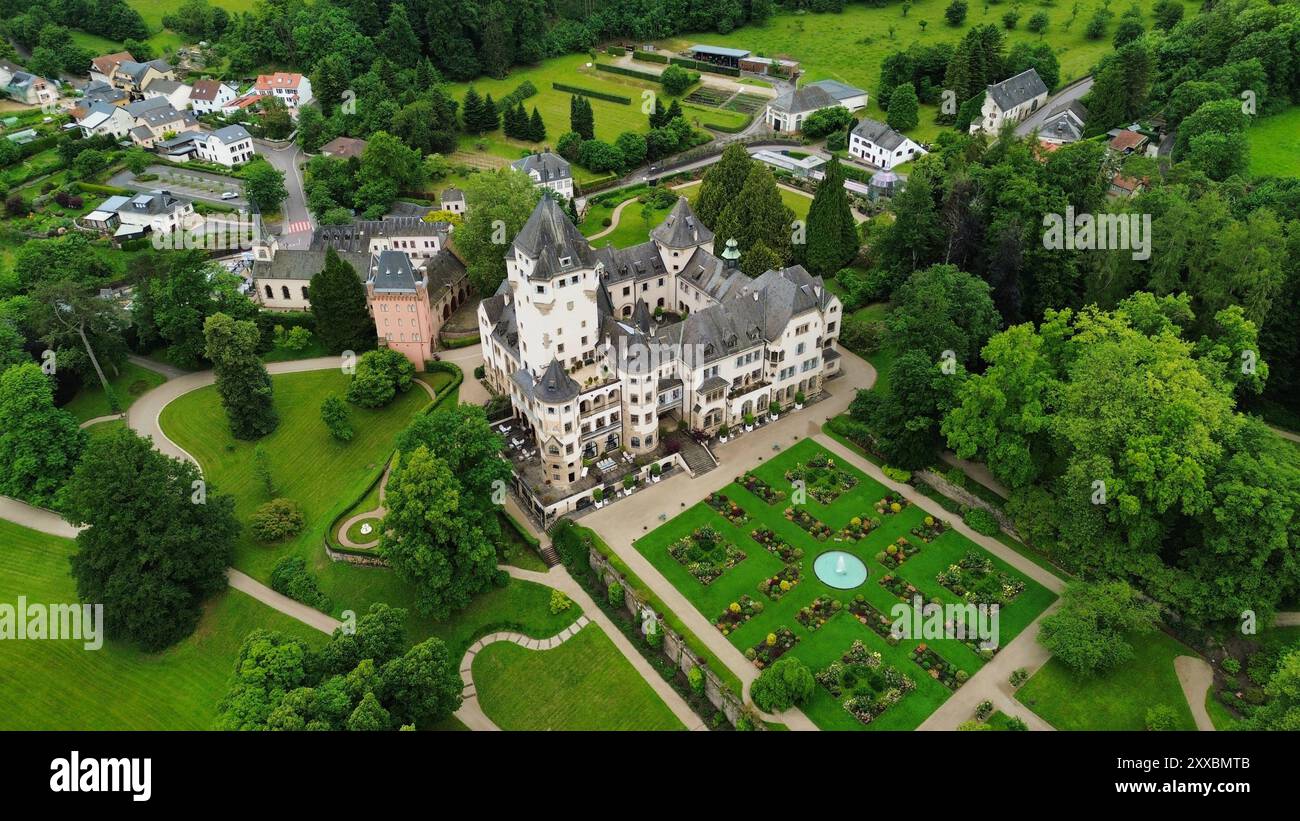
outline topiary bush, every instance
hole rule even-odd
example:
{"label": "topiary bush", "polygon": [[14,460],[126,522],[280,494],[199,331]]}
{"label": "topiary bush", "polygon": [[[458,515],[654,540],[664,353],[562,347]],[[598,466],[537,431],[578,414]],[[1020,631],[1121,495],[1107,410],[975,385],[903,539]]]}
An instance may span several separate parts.
{"label": "topiary bush", "polygon": [[988,536],[994,536],[1000,531],[1000,527],[995,517],[987,511],[980,508],[971,508],[963,517],[966,524],[977,533]]}

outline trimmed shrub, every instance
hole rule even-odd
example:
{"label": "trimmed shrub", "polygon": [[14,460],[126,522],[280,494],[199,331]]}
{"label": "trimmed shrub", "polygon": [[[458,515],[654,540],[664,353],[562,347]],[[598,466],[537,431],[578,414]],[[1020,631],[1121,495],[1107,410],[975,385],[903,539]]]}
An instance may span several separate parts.
{"label": "trimmed shrub", "polygon": [[250,526],[255,537],[262,542],[275,542],[294,536],[301,532],[305,524],[305,519],[299,506],[288,498],[276,498],[258,507],[250,517]]}
{"label": "trimmed shrub", "polygon": [[322,611],[329,612],[332,607],[332,601],[320,589],[314,577],[307,572],[304,558],[295,556],[285,556],[278,561],[271,574],[271,586],[273,590]]}
{"label": "trimmed shrub", "polygon": [[815,683],[812,673],[803,662],[792,656],[784,656],[760,673],[751,686],[750,694],[755,704],[761,709],[767,712],[779,712],[798,704],[804,704],[812,694]]}
{"label": "trimmed shrub", "polygon": [[986,536],[994,536],[1000,531],[1000,527],[994,516],[987,511],[980,508],[972,508],[964,514],[963,519],[968,526],[976,532]]}
{"label": "trimmed shrub", "polygon": [[556,82],[552,82],[553,89],[568,93],[625,105],[630,105],[632,101],[627,97],[583,88],[578,86],[574,86]]}

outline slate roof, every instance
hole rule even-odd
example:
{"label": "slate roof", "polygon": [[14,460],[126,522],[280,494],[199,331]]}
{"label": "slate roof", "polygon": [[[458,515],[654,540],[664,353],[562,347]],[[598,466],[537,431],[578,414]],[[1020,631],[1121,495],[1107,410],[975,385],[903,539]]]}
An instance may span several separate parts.
{"label": "slate roof", "polygon": [[164,80],[157,80],[151,83],[148,88],[148,93],[152,94],[158,92],[164,95],[170,95],[186,84],[176,81],[162,79]]}
{"label": "slate roof", "polygon": [[637,281],[662,276],[667,272],[657,246],[651,240],[647,242],[621,249],[607,245],[595,251],[596,259],[603,263],[602,280],[606,287],[616,286],[627,280]]}
{"label": "slate roof", "polygon": [[134,117],[140,117],[153,109],[172,106],[164,97],[155,97],[132,102],[125,106],[126,110]]}
{"label": "slate roof", "polygon": [[448,187],[441,192],[440,201],[445,202],[460,202],[465,200],[464,192],[457,188],[453,187]]}
{"label": "slate roof", "polygon": [[560,361],[556,359],[550,363],[540,379],[536,380],[533,387],[533,396],[543,403],[552,404],[573,400],[580,394],[580,385],[569,375]]}
{"label": "slate roof", "polygon": [[839,105],[839,101],[823,88],[815,85],[808,85],[780,95],[770,104],[773,109],[789,113],[798,113],[808,111],[814,111]]}
{"label": "slate roof", "polygon": [[539,176],[539,182],[543,184],[554,181],[568,179],[572,176],[569,162],[558,155],[551,152],[542,152],[537,154],[533,154],[511,163],[511,167],[529,174],[536,172]]}
{"label": "slate roof", "polygon": [[548,192],[544,194],[513,242],[512,249],[537,262],[530,278],[537,279],[549,279],[576,269],[593,267],[598,259],[597,254]]}
{"label": "slate roof", "polygon": [[899,132],[882,122],[868,118],[864,118],[852,129],[852,133],[884,149],[892,151],[904,143],[907,138]]}
{"label": "slate roof", "polygon": [[416,292],[417,278],[409,257],[403,252],[399,251],[386,250],[372,256],[368,280],[377,292]]}
{"label": "slate roof", "polygon": [[686,197],[681,196],[663,222],[651,231],[651,237],[662,245],[672,249],[682,249],[706,243],[714,238],[713,232],[703,225],[694,214]]}
{"label": "slate roof", "polygon": [[994,101],[1003,112],[1041,95],[1047,94],[1049,90],[1035,69],[1031,68],[999,83],[988,86],[988,94],[992,96]]}
{"label": "slate roof", "polygon": [[310,247],[319,251],[331,247],[341,251],[368,252],[370,239],[376,237],[403,237],[440,236],[445,243],[449,222],[428,222],[414,216],[388,217],[381,220],[361,220],[345,225],[332,225],[318,226],[313,235]]}
{"label": "slate roof", "polygon": [[808,83],[808,87],[814,87],[821,88],[837,100],[841,101],[866,94],[865,90],[834,80],[823,80],[812,83]]}
{"label": "slate roof", "polygon": [[215,139],[223,143],[228,144],[235,143],[245,139],[251,139],[251,136],[244,126],[238,124],[234,124],[213,131],[209,136],[210,139]]}
{"label": "slate roof", "polygon": [[[324,268],[326,250],[278,250],[270,261],[255,261],[253,265],[253,278],[274,279],[309,280]],[[339,251],[339,257],[350,264],[357,273],[359,280],[364,280],[367,275],[370,262],[370,254],[345,251]]]}
{"label": "slate roof", "polygon": [[107,83],[95,81],[87,85],[83,91],[83,102],[94,103],[100,102],[107,103],[113,103],[128,98],[126,92]]}
{"label": "slate roof", "polygon": [[1070,104],[1059,108],[1051,113],[1040,128],[1039,136],[1063,142],[1075,142],[1082,138],[1083,126],[1086,122],[1087,112],[1082,103],[1075,101]]}

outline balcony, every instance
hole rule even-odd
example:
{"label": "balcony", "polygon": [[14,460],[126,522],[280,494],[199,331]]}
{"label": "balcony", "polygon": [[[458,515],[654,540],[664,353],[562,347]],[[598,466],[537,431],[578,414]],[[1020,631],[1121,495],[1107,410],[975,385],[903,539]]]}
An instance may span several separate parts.
{"label": "balcony", "polygon": [[754,382],[750,382],[737,386],[732,387],[728,392],[727,397],[729,400],[738,398],[767,388],[771,386],[771,382],[767,380],[762,380]]}

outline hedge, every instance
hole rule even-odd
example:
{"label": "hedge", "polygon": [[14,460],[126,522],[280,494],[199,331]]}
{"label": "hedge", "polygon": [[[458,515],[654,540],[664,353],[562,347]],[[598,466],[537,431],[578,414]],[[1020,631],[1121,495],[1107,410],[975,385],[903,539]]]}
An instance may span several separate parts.
{"label": "hedge", "polygon": [[502,509],[501,516],[505,519],[524,542],[529,545],[540,555],[541,547],[540,540],[520,522],[506,510]]}
{"label": "hedge", "polygon": [[645,80],[653,82],[662,82],[661,75],[646,71],[642,71],[604,63],[596,63],[594,67],[598,70]]}
{"label": "hedge", "polygon": [[617,46],[609,46],[606,50],[607,53],[613,56],[625,56],[627,51],[625,47]]}
{"label": "hedge", "polygon": [[138,192],[131,189],[119,187],[83,182],[76,182],[76,189],[83,193],[95,193],[107,196],[119,195],[120,196],[132,196]]}
{"label": "hedge", "polygon": [[442,348],[450,350],[473,346],[481,341],[478,334],[470,336],[455,338],[440,337]]}
{"label": "hedge", "polygon": [[633,55],[635,59],[663,64],[667,64],[669,60],[668,56],[638,50],[634,50]]}
{"label": "hedge", "polygon": [[747,116],[741,125],[727,125],[704,122],[701,123],[705,128],[726,133],[741,133],[750,126],[753,120],[753,116]]}
{"label": "hedge", "polygon": [[516,88],[496,102],[499,111],[503,110],[507,107],[512,107],[516,104],[537,94],[537,89],[531,81],[523,80]]}
{"label": "hedge", "polygon": [[556,82],[552,82],[552,86],[554,90],[570,93],[625,105],[630,105],[632,101],[628,97],[591,90]]}
{"label": "hedge", "polygon": [[[374,558],[379,558],[375,549],[357,549],[345,547],[334,542],[333,535],[344,516],[364,498],[375,484],[380,481],[392,457],[391,453],[389,458],[376,468],[355,497],[350,501],[341,502],[330,519],[330,523],[323,536],[325,547],[331,552]],[[461,369],[453,363],[439,362],[426,362],[426,372],[444,372],[452,374],[452,380],[436,393],[436,397],[420,412],[426,414],[438,408],[452,393],[458,389],[464,378]]]}

